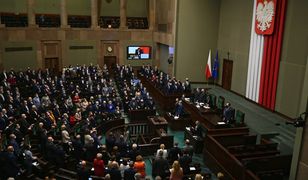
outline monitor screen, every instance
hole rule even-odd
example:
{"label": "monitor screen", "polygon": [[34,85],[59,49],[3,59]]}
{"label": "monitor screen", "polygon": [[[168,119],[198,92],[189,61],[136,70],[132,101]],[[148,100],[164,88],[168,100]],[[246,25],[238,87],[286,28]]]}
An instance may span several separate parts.
{"label": "monitor screen", "polygon": [[151,47],[149,46],[128,46],[127,49],[127,59],[130,60],[135,60],[150,59],[151,57]]}

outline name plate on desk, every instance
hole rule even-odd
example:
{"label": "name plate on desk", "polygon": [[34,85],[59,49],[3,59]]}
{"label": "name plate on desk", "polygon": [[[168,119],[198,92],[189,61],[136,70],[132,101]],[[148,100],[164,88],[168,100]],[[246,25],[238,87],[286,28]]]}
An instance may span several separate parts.
{"label": "name plate on desk", "polygon": [[221,122],[217,122],[218,125],[225,125],[226,123],[222,121]]}

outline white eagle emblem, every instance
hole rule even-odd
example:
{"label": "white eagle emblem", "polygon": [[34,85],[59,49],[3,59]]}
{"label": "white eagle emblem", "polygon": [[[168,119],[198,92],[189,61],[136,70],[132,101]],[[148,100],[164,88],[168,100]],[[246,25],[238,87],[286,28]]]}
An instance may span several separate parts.
{"label": "white eagle emblem", "polygon": [[263,2],[265,3],[259,2],[257,6],[256,16],[257,24],[257,28],[261,30],[262,32],[269,28],[271,26],[274,14],[274,3],[273,1],[269,1],[269,2],[266,0]]}

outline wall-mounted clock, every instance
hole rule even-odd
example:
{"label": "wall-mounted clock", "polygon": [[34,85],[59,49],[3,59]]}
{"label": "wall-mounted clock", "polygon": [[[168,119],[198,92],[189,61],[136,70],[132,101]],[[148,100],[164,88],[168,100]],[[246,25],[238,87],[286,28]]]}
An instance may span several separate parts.
{"label": "wall-mounted clock", "polygon": [[114,49],[110,46],[109,47],[108,45],[107,50],[110,54],[113,50]]}

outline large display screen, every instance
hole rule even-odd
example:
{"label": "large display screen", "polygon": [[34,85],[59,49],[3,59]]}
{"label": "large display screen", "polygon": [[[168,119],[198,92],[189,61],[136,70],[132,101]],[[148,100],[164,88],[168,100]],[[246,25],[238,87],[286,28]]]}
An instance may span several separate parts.
{"label": "large display screen", "polygon": [[137,60],[150,59],[151,57],[151,47],[149,46],[128,46],[127,49],[127,59],[130,60]]}

